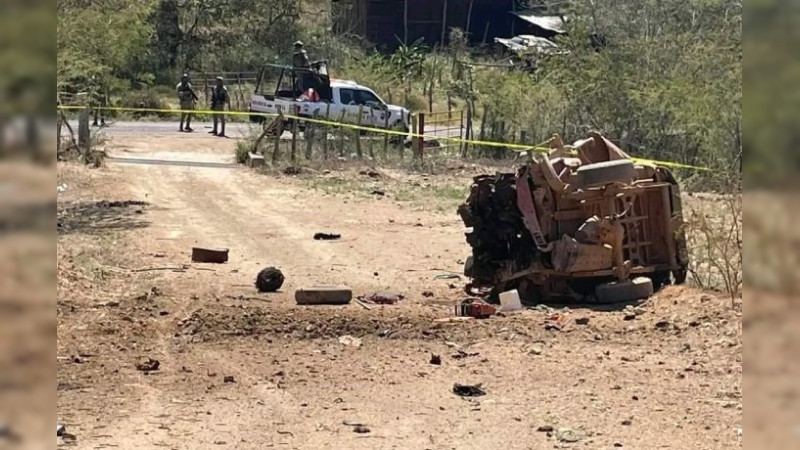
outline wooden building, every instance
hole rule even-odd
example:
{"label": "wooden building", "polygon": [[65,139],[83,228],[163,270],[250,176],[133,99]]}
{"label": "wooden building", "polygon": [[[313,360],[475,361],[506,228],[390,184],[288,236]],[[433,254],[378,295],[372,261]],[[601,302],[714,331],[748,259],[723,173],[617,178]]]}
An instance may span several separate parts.
{"label": "wooden building", "polygon": [[466,31],[471,44],[492,43],[496,37],[506,38],[519,34],[530,34],[551,37],[529,21],[521,14],[530,2],[520,0],[333,0],[335,30],[340,33],[358,35],[381,49],[390,50],[402,43],[411,43],[421,38],[431,47],[447,42],[450,29],[456,27]]}

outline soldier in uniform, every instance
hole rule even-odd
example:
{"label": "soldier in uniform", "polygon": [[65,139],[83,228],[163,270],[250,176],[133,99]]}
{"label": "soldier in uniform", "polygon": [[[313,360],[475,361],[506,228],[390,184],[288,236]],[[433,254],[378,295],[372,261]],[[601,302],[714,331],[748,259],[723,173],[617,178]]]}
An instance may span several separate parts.
{"label": "soldier in uniform", "polygon": [[[189,111],[194,109],[197,97],[190,82],[188,74],[184,73],[182,76],[181,81],[177,84],[176,88],[181,110],[184,111]],[[180,120],[179,131],[184,132],[192,132],[193,130],[190,125],[191,125],[192,113],[182,111]]]}
{"label": "soldier in uniform", "polygon": [[301,93],[305,91],[309,86],[308,79],[310,75],[308,71],[311,66],[306,50],[303,47],[303,42],[298,40],[294,44],[294,49],[292,61],[294,69],[307,69],[305,70],[300,70],[295,72],[297,77],[297,91]]}
{"label": "soldier in uniform", "polygon": [[[216,77],[216,84],[212,91],[211,100],[211,107],[212,111],[224,111],[226,104],[229,104],[229,97],[227,89],[224,85],[223,77]],[[226,119],[224,114],[219,113],[217,114],[213,114],[213,129],[210,133],[219,137],[226,137],[225,133]],[[218,125],[220,126],[218,131]]]}

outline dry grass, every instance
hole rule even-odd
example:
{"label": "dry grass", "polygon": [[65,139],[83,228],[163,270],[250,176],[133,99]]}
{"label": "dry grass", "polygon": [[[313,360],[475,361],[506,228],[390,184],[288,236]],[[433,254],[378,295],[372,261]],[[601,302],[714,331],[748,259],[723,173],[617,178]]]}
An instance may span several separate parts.
{"label": "dry grass", "polygon": [[738,194],[697,194],[684,197],[684,216],[690,260],[691,281],[700,288],[719,290],[729,295],[732,301],[741,296],[743,285],[743,195]]}

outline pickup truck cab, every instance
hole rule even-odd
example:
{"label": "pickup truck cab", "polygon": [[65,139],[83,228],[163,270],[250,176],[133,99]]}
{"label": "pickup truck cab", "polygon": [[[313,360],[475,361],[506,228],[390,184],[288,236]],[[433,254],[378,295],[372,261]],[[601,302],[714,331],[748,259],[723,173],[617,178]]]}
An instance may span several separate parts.
{"label": "pickup truck cab", "polygon": [[[261,70],[255,91],[251,98],[250,112],[274,114],[280,111],[285,114],[361,125],[368,127],[392,129],[406,133],[410,130],[410,111],[403,107],[387,104],[370,88],[360,85],[353,81],[330,79],[324,64],[317,62],[309,70],[282,66],[267,65]],[[251,115],[251,121],[262,122],[265,116]],[[313,89],[313,94],[309,96],[309,89]]]}

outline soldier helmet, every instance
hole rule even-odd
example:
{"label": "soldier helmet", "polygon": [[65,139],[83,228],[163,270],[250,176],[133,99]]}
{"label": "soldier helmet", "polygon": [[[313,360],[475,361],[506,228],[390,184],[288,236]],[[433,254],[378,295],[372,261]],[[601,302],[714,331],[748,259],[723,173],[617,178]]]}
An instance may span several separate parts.
{"label": "soldier helmet", "polygon": [[303,47],[303,45],[304,45],[302,41],[298,40],[299,41],[294,42],[294,46],[297,47]]}
{"label": "soldier helmet", "polygon": [[183,79],[187,79],[189,78],[189,74],[187,73],[183,73],[181,78]]}
{"label": "soldier helmet", "polygon": [[223,81],[223,77],[222,76],[218,76],[214,79],[216,79],[216,81]]}

